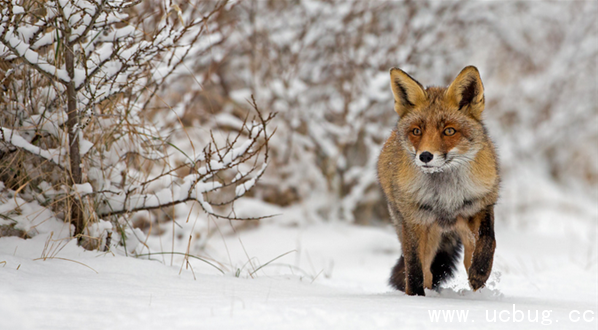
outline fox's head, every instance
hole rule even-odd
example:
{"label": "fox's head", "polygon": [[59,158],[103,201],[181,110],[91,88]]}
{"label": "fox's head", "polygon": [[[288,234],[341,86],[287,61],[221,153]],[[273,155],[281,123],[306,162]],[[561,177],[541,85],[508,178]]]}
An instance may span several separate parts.
{"label": "fox's head", "polygon": [[481,123],[481,115],[484,108],[484,88],[478,70],[471,65],[462,70],[448,88],[432,87],[425,88],[418,82],[402,70],[395,68],[391,69],[391,85],[395,101],[395,110],[400,116],[397,133],[402,146],[406,149],[416,165],[425,173],[431,173],[438,172],[468,164],[482,147],[485,136],[484,128]]}

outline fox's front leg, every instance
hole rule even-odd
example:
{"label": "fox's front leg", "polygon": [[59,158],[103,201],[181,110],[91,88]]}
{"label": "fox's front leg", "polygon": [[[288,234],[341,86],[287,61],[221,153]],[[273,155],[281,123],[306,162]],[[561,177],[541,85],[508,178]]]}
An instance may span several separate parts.
{"label": "fox's front leg", "polygon": [[490,205],[475,216],[474,217],[474,234],[476,237],[475,248],[472,255],[471,264],[468,271],[468,277],[471,288],[475,291],[484,286],[491,272],[496,244],[494,232],[494,214],[493,205]]}
{"label": "fox's front leg", "polygon": [[422,268],[422,263],[420,259],[418,251],[419,241],[416,230],[409,224],[405,221],[402,222],[402,234],[403,238],[402,245],[403,254],[405,265],[405,293],[409,295],[425,295],[424,290],[424,278]]}

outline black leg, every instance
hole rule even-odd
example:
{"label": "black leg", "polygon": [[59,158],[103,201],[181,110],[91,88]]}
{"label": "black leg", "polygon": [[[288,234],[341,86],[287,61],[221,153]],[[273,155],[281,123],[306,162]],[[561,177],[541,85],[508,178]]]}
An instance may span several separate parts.
{"label": "black leg", "polygon": [[433,289],[436,289],[440,284],[453,277],[457,262],[459,258],[461,249],[461,244],[458,236],[451,234],[443,235],[438,251],[431,266],[431,271],[433,275]]}
{"label": "black leg", "polygon": [[471,266],[469,270],[469,283],[474,291],[484,286],[491,272],[496,244],[493,226],[494,222],[494,218],[493,205],[490,205],[485,211],[480,223],[478,231],[478,237],[473,255],[473,258]]}

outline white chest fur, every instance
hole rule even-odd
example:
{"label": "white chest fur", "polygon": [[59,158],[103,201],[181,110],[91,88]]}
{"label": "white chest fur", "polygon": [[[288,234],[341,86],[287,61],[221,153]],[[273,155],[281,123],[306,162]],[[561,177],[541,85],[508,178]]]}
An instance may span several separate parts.
{"label": "white chest fur", "polygon": [[417,203],[427,209],[436,213],[446,213],[447,216],[453,216],[458,211],[463,208],[464,204],[470,203],[488,193],[488,188],[476,181],[471,174],[469,166],[465,165],[441,172],[433,173],[426,173],[420,172],[408,190]]}

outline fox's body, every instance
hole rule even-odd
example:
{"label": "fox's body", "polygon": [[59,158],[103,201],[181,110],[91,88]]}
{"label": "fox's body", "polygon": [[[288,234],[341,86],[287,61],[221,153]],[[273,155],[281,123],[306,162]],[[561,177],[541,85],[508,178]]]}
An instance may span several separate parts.
{"label": "fox's body", "polygon": [[498,197],[499,178],[495,150],[481,122],[481,114],[484,108],[483,86],[477,70],[473,67],[466,67],[448,88],[430,87],[426,89],[404,72],[398,69],[391,70],[391,84],[395,100],[395,110],[401,116],[397,126],[384,146],[378,162],[379,180],[387,199],[390,213],[402,246],[403,254],[394,268],[390,280],[391,285],[409,294],[424,294],[423,288],[432,289],[452,275],[460,250],[464,245],[464,263],[468,273],[470,284],[475,291],[484,285],[491,271],[495,244],[493,225],[494,219],[493,207]]}

